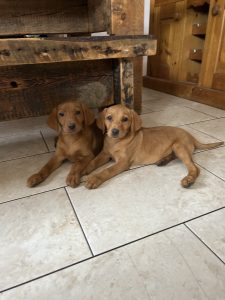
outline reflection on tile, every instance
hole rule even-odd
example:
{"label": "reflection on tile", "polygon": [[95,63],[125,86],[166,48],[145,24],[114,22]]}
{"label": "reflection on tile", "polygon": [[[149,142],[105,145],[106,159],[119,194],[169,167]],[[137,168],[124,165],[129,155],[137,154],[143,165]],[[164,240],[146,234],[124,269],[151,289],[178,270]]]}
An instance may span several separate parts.
{"label": "reflection on tile", "polygon": [[[157,112],[150,113],[143,116],[146,118],[148,117],[151,123],[153,122],[158,123],[165,125],[176,126],[183,125],[196,122],[212,119],[214,117],[211,117],[200,112],[195,111],[191,109],[179,106],[173,106],[175,107],[170,107],[165,110]],[[152,125],[148,125],[146,121],[146,127]]]}
{"label": "reflection on tile", "polygon": [[46,126],[46,116],[41,116],[43,117],[37,117],[27,118],[16,120],[0,122],[0,137],[2,138],[8,136],[16,135],[21,134],[27,134],[32,132],[36,130],[36,131],[40,131],[41,128]]}
{"label": "reflection on tile", "polygon": [[187,226],[198,236],[199,236],[202,241],[214,252],[225,262],[225,209],[222,209],[201,217],[187,223]]}
{"label": "reflection on tile", "polygon": [[211,172],[224,180],[225,180],[225,146],[221,147],[200,153],[195,155],[194,158],[194,162],[195,160],[198,164]]}
{"label": "reflection on tile", "polygon": [[221,119],[210,120],[210,121],[193,124],[190,125],[190,127],[196,129],[212,136],[223,141],[225,141],[225,118],[221,118]]}
{"label": "reflection on tile", "polygon": [[39,132],[35,131],[31,133],[16,134],[18,135],[9,136],[2,138],[0,138],[0,161],[10,160],[13,159],[43,153],[49,152]]}
{"label": "reflection on tile", "polygon": [[223,193],[225,186],[224,182],[202,169],[200,176],[193,187],[189,189],[185,189],[180,186],[180,181],[186,174],[186,168],[177,160],[164,167],[148,166],[125,172],[117,176],[106,182],[96,190],[88,190],[82,186],[76,189],[67,188],[72,201],[93,250],[95,254],[108,250],[139,238],[166,228],[221,207],[225,205],[225,200]]}
{"label": "reflection on tile", "polygon": [[2,204],[0,208],[0,225],[1,229],[0,242],[0,255],[1,273],[0,284],[0,291],[55,270],[84,259],[91,256],[90,251],[75,216],[69,201],[64,190],[57,190],[26,198],[8,203]]}
{"label": "reflection on tile", "polygon": [[40,279],[6,292],[2,294],[2,300],[16,299],[19,300],[42,300],[52,299],[57,300],[66,299],[70,300],[75,299],[84,300],[88,299],[97,300],[137,300],[135,299],[147,300],[152,299],[167,300],[184,299],[182,300],[199,299],[222,299],[225,291],[224,281],[225,279],[225,272],[223,264],[192,234],[184,226],[180,226],[159,234],[110,252],[77,265]]}
{"label": "reflection on tile", "polygon": [[0,163],[0,180],[1,184],[0,195],[0,203],[10,200],[35,194],[45,191],[60,187],[65,186],[66,177],[69,172],[69,169],[71,165],[70,163],[64,163],[61,167],[51,174],[49,178],[45,181],[36,187],[32,188],[28,188],[26,185],[26,181],[28,177],[40,170],[41,167],[49,160],[52,155],[52,153],[48,154],[44,154],[31,157],[24,158],[16,160],[4,162]]}

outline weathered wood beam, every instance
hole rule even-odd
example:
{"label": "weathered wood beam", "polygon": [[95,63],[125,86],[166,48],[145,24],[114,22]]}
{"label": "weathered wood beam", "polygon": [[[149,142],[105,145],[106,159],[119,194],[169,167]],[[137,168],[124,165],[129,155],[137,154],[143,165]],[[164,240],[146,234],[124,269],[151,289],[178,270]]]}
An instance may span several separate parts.
{"label": "weathered wood beam", "polygon": [[119,59],[119,61],[114,64],[114,100],[116,104],[119,103],[123,104],[131,108],[133,108],[134,96],[134,72],[133,59],[123,58],[124,59]]}
{"label": "weathered wood beam", "polygon": [[6,39],[0,39],[0,66],[12,65],[31,64],[46,63],[59,62],[74,61],[106,59],[121,58],[125,58],[149,55],[154,55],[156,52],[156,40],[150,36],[146,36],[121,36],[77,38],[58,39],[48,38],[28,38]]}

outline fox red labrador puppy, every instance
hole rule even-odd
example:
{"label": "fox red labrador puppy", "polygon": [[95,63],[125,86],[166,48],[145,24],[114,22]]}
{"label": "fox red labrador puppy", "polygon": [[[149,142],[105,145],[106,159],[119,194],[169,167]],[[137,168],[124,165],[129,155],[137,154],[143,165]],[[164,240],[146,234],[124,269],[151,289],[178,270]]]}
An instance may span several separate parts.
{"label": "fox red labrador puppy", "polygon": [[100,115],[97,121],[99,128],[106,133],[103,149],[91,162],[87,167],[83,174],[88,174],[97,168],[103,165],[112,158],[115,162],[115,164],[94,175],[90,175],[87,179],[86,183],[86,187],[90,189],[96,188],[107,180],[120,173],[128,169],[133,165],[146,164],[150,164],[165,165],[173,159],[178,158],[183,161],[189,173],[181,181],[181,185],[186,188],[194,183],[199,174],[199,170],[192,159],[192,154],[195,149],[210,149],[222,145],[223,142],[212,143],[208,144],[203,144],[197,141],[191,134],[180,128],[167,126],[148,128],[143,129],[141,119],[136,112],[122,105],[116,105],[104,110]]}
{"label": "fox red labrador puppy", "polygon": [[75,187],[79,185],[82,172],[87,165],[101,150],[103,142],[103,135],[100,129],[96,126],[94,113],[83,103],[77,101],[62,103],[55,108],[48,118],[47,122],[50,127],[59,133],[55,152],[53,156],[46,165],[43,166],[39,172],[28,178],[27,183],[28,187],[33,187],[44,181],[48,176],[66,160],[69,160],[73,163],[70,171],[67,177],[66,182],[68,186]]}

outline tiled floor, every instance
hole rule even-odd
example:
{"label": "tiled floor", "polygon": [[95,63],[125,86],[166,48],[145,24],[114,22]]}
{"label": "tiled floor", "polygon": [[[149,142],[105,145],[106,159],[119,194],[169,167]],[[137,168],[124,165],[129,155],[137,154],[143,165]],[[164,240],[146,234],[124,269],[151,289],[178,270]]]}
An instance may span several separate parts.
{"label": "tiled floor", "polygon": [[[0,299],[25,300],[73,300],[133,300],[185,300],[200,299],[225,300],[225,147],[204,151],[199,151],[194,155],[194,159],[201,169],[201,173],[195,185],[188,189],[181,188],[180,181],[186,171],[184,166],[177,160],[164,167],[150,166],[136,167],[110,180],[96,190],[88,190],[82,185],[74,190],[65,186],[65,178],[71,164],[66,163],[38,187],[31,189],[26,187],[26,178],[41,167],[49,158],[54,150],[54,133],[45,126],[45,117],[0,123],[0,292]],[[225,111],[150,90],[144,88],[142,118],[145,126],[153,126],[165,124],[183,127],[204,143],[225,140]]]}

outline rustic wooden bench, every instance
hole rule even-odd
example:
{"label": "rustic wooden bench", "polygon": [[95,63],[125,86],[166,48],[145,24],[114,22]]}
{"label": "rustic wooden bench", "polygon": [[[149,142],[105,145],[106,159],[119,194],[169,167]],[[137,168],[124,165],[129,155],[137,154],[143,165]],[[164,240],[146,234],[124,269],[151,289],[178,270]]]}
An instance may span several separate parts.
{"label": "rustic wooden bench", "polygon": [[[144,24],[139,15],[143,16],[143,4],[140,0],[138,5],[133,0],[133,9],[139,14],[138,20],[128,6],[127,1],[103,0],[76,0],[39,1],[27,0],[22,2],[14,0],[10,1],[0,0],[0,120],[6,120],[31,116],[37,116],[49,113],[56,104],[71,99],[78,99],[86,102],[90,107],[101,107],[121,102],[134,107],[138,112],[140,108],[141,86],[141,61],[139,57],[156,54],[156,40],[149,36],[140,35],[135,31],[141,32],[139,23]],[[104,31],[108,32],[110,36],[91,36],[89,32]],[[127,27],[125,28],[118,29],[120,25]],[[131,25],[132,16],[134,24]],[[118,33],[126,35],[114,35]]]}

